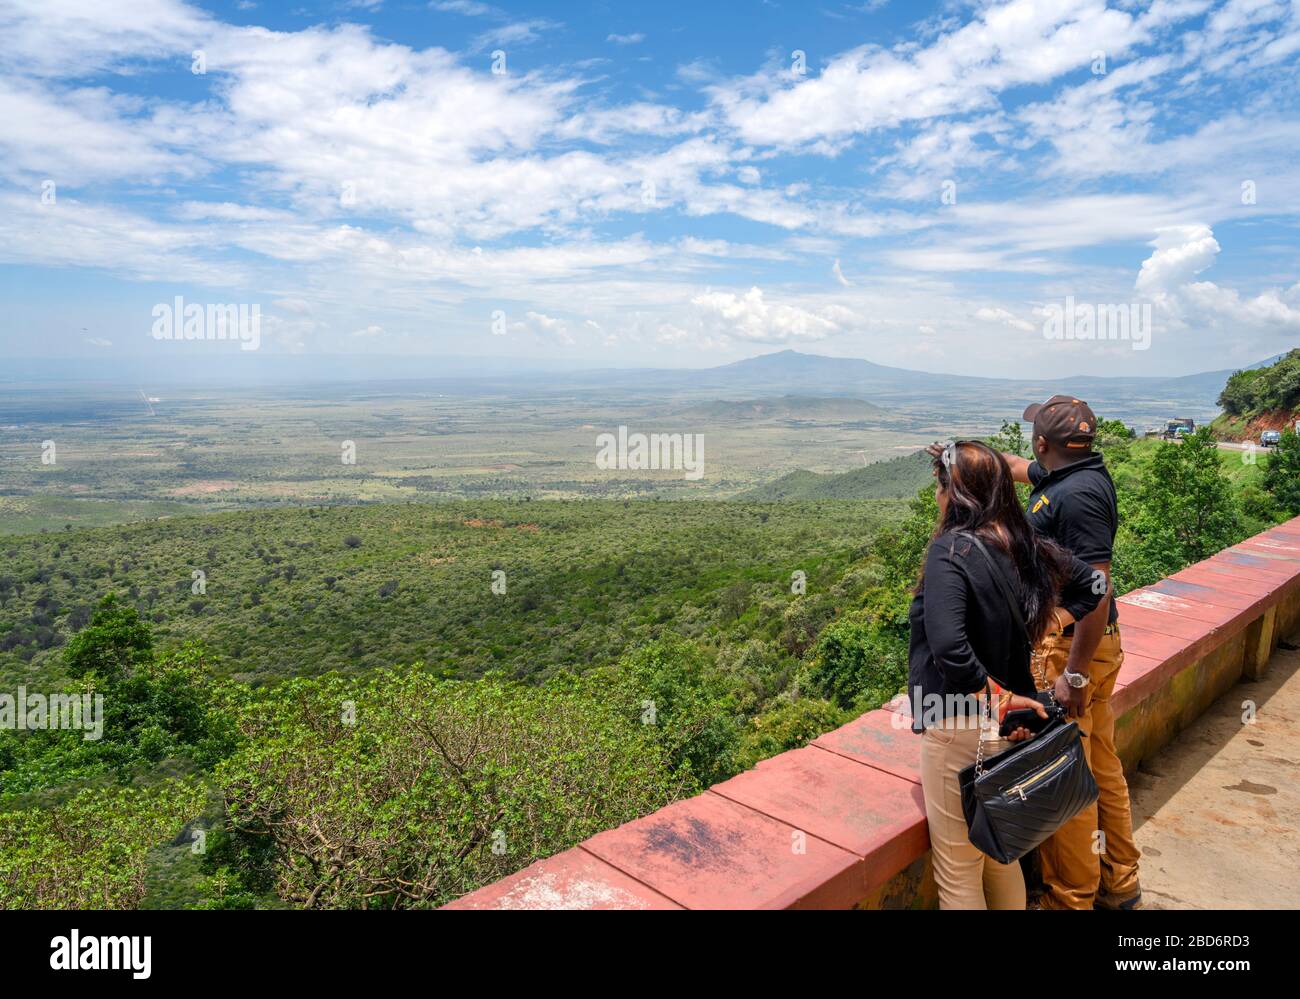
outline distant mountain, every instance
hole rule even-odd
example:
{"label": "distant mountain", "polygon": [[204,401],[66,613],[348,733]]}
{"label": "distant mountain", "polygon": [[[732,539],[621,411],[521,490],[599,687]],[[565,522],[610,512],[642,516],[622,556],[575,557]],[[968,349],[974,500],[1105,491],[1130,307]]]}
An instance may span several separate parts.
{"label": "distant mountain", "polygon": [[1132,425],[1143,425],[1182,415],[1208,422],[1218,411],[1216,400],[1232,371],[1227,369],[1176,377],[1092,376],[1058,379],[1018,379],[939,374],[889,367],[861,359],[830,357],[784,350],[707,369],[582,372],[573,374],[572,383],[599,383],[609,392],[618,388],[641,396],[698,397],[701,393],[734,398],[780,391],[784,394],[865,397],[903,421],[942,424],[961,422],[987,423],[992,418],[1015,418],[1029,402],[1040,401],[1060,392],[1086,399],[1101,416],[1121,419]]}
{"label": "distant mountain", "polygon": [[[1190,386],[1222,388],[1233,368],[1177,377],[1119,376],[1083,376],[1053,379],[1019,379],[932,373],[881,365],[861,359],[832,357],[783,350],[777,352],[691,373],[704,382],[756,385],[772,382],[793,389],[809,384],[825,387],[869,386],[895,390],[989,387],[1002,385],[1051,387],[1055,390],[1082,388],[1105,392],[1121,387]],[[1262,362],[1251,367],[1261,367],[1272,362]]]}
{"label": "distant mountain", "polygon": [[851,387],[867,388],[912,385],[934,386],[971,379],[958,376],[935,374],[885,366],[861,359],[833,357],[802,353],[788,349],[711,368],[673,373],[680,377],[684,375],[699,385],[774,387],[825,392],[830,388],[842,391]]}
{"label": "distant mountain", "polygon": [[922,449],[913,453],[837,474],[820,474],[805,470],[798,470],[741,494],[740,499],[761,501],[844,499],[911,498],[921,488],[932,480],[932,461]]}
{"label": "distant mountain", "polygon": [[677,411],[676,415],[718,421],[744,421],[767,420],[823,422],[854,422],[886,416],[886,411],[862,399],[839,396],[808,396],[787,395],[778,397],[741,400],[718,400],[690,405]]}

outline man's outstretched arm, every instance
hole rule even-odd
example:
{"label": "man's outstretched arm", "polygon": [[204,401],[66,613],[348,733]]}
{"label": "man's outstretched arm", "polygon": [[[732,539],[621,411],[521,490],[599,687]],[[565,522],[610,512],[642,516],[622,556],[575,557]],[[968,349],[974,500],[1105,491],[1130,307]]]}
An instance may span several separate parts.
{"label": "man's outstretched arm", "polygon": [[1028,471],[1031,461],[1016,454],[1004,453],[1002,455],[1010,467],[1012,475],[1016,482],[1026,484],[1031,484]]}

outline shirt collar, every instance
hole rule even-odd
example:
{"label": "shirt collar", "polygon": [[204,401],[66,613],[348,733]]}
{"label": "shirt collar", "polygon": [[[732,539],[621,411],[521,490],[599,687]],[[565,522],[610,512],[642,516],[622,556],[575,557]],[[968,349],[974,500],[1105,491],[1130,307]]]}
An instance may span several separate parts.
{"label": "shirt collar", "polygon": [[1038,484],[1039,489],[1049,484],[1058,482],[1076,471],[1087,469],[1097,470],[1109,476],[1108,471],[1105,466],[1103,456],[1099,453],[1092,453],[1087,457],[1062,467],[1048,471],[1046,475]]}

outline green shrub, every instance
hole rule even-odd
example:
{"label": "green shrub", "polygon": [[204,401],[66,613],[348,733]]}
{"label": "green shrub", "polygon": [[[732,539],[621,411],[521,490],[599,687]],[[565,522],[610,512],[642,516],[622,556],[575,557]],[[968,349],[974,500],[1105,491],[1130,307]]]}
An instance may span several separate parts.
{"label": "green shrub", "polygon": [[671,768],[687,770],[704,787],[736,773],[735,751],[738,744],[740,725],[733,696],[723,675],[716,671],[709,656],[693,644],[671,637],[647,644],[627,654],[615,666],[599,672],[592,680],[609,691],[609,696],[623,717],[642,725],[662,749]]}
{"label": "green shrub", "polygon": [[908,645],[904,634],[875,622],[858,618],[842,618],[824,630],[820,636],[806,680],[807,690],[843,708],[864,711],[880,706],[900,691],[906,684],[908,665]]}
{"label": "green shrub", "polygon": [[1289,428],[1283,432],[1279,445],[1271,451],[1265,462],[1263,485],[1279,509],[1288,517],[1300,516],[1300,436],[1293,429]]}
{"label": "green shrub", "polygon": [[688,782],[672,771],[649,729],[632,723],[614,709],[599,687],[566,677],[536,688],[491,677],[472,682],[442,680],[419,668],[377,672],[363,681],[338,677],[290,681],[247,707],[240,718],[241,748],[215,770],[231,832],[236,838],[273,842],[273,878],[277,896],[299,907],[396,908],[435,906],[599,832],[662,806],[684,793]]}
{"label": "green shrub", "polygon": [[768,710],[750,720],[743,735],[738,752],[738,761],[741,769],[748,769],[760,761],[785,751],[802,747],[820,735],[848,721],[853,716],[827,700],[815,698],[801,698],[781,701]]}
{"label": "green shrub", "polygon": [[136,907],[144,893],[145,856],[160,841],[175,835],[190,815],[203,806],[204,790],[198,782],[184,779],[142,789],[123,787],[86,789],[59,805],[0,813],[0,909],[127,909]]}

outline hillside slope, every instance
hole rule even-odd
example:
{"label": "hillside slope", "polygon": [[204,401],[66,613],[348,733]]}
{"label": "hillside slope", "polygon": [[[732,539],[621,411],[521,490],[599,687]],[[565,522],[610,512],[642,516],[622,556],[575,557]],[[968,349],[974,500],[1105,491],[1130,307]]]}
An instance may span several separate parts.
{"label": "hillside slope", "polygon": [[1300,408],[1291,409],[1269,410],[1249,417],[1224,414],[1214,420],[1210,427],[1217,439],[1224,441],[1259,443],[1261,434],[1267,430],[1283,431],[1289,427],[1293,429],[1300,425]]}
{"label": "hillside slope", "polygon": [[797,470],[747,492],[738,498],[759,502],[798,500],[909,498],[932,479],[931,461],[924,451],[919,451],[839,474],[821,474],[805,470]]}
{"label": "hillside slope", "polygon": [[1223,412],[1210,427],[1220,440],[1257,441],[1264,430],[1281,430],[1296,426],[1300,415],[1300,349],[1294,349],[1271,363],[1234,372],[1227,380],[1218,400]]}

